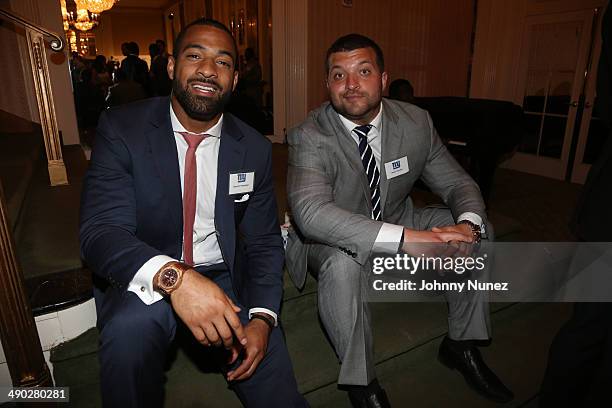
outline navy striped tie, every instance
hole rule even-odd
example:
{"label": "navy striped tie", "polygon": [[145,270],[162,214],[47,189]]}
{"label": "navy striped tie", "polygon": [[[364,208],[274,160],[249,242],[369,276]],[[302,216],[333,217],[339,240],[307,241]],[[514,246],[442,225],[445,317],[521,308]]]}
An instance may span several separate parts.
{"label": "navy striped tie", "polygon": [[380,190],[379,186],[380,178],[380,174],[372,150],[367,141],[367,136],[373,125],[363,125],[352,129],[359,138],[359,150],[361,159],[368,179],[371,194],[372,210],[371,217],[375,220],[380,220],[381,216],[380,197]]}

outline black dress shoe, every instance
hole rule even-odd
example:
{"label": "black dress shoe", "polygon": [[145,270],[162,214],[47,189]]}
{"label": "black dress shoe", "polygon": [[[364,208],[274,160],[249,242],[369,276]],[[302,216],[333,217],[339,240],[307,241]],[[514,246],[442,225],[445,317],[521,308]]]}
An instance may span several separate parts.
{"label": "black dress shoe", "polygon": [[356,408],[390,408],[390,404],[385,391],[382,388],[377,391],[373,393],[366,395],[360,395],[350,392],[349,393],[349,398],[353,407]]}
{"label": "black dress shoe", "polygon": [[482,396],[493,401],[503,403],[511,401],[514,397],[513,393],[508,389],[486,364],[483,360],[478,348],[470,341],[455,341],[445,337],[440,347],[438,357],[439,361],[449,368],[456,369],[463,375],[469,386]]}

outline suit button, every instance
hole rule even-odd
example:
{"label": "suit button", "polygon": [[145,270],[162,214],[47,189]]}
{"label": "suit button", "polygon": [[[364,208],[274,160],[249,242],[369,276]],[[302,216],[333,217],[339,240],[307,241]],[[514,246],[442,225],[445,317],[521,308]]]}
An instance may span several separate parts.
{"label": "suit button", "polygon": [[352,257],[355,258],[357,257],[357,254],[356,253],[352,253]]}

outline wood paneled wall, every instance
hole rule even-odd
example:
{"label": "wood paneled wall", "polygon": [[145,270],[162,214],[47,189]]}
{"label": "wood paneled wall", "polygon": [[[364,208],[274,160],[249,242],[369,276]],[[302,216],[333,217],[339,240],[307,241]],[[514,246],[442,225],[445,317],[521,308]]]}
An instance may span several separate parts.
{"label": "wood paneled wall", "polygon": [[344,7],[341,0],[309,0],[308,5],[308,105],[311,110],[327,98],[325,86],[324,60],[326,51],[333,41],[340,36],[353,32],[361,33],[375,40],[382,47],[385,57],[385,63],[390,79],[405,78],[412,82],[417,96],[466,96],[474,7],[474,0],[379,0],[375,1],[355,0],[352,7]]}
{"label": "wood paneled wall", "polygon": [[124,42],[134,41],[138,44],[140,55],[149,55],[148,48],[149,44],[153,43],[158,39],[164,39],[164,18],[163,11],[159,9],[155,9],[118,7],[105,12],[101,16],[101,25],[95,30],[96,38],[96,46],[99,54],[105,55],[107,58],[112,55],[120,59],[122,58],[121,45]]}
{"label": "wood paneled wall", "polygon": [[479,0],[471,84],[470,96],[476,98],[488,98],[502,100],[508,100],[523,103],[515,100],[515,94],[518,78],[517,74],[519,67],[523,26],[524,19],[526,14],[527,0],[518,0],[511,2],[505,2],[494,0]]}
{"label": "wood paneled wall", "polygon": [[189,24],[191,22],[195,20],[206,16],[206,1],[200,0],[186,0],[183,2],[184,12],[185,24]]}
{"label": "wood paneled wall", "polygon": [[516,88],[520,82],[519,73],[519,65],[522,57],[521,53],[525,20],[527,16],[542,15],[603,7],[607,4],[607,0],[518,0],[511,1],[503,0],[478,0],[477,21],[470,93],[470,97],[477,98],[487,98],[511,101],[522,105],[523,89]]}

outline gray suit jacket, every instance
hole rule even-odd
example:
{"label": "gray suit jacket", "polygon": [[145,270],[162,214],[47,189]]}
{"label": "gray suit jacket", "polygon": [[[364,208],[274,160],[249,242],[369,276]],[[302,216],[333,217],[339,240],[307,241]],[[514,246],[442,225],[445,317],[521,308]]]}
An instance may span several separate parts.
{"label": "gray suit jacket", "polygon": [[[383,222],[370,219],[371,205],[369,186],[356,144],[331,105],[326,103],[311,112],[304,122],[288,133],[289,159],[287,188],[293,226],[290,230],[286,256],[289,273],[298,288],[303,286],[306,276],[308,247],[314,243],[336,247],[357,263],[364,265],[370,257],[373,245]],[[414,207],[410,195],[415,182],[420,178],[449,206],[455,219],[464,212],[476,213],[486,220],[485,207],[478,186],[454,159],[443,144],[437,133],[427,112],[409,103],[383,99],[381,170],[381,198],[382,218],[385,222],[413,228],[412,222]],[[384,163],[407,156],[409,172],[387,180]]]}

